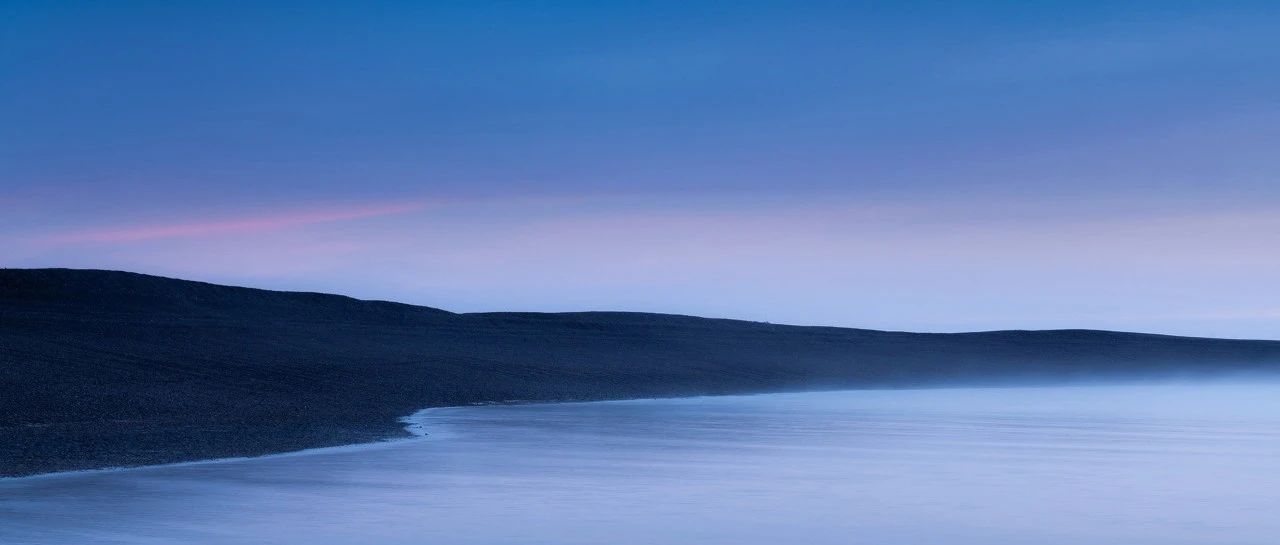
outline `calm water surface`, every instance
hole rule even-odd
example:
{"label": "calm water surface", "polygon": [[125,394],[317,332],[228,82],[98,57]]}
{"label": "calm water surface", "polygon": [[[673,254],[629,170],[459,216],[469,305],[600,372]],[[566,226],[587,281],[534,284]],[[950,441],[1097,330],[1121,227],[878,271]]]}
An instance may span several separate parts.
{"label": "calm water surface", "polygon": [[0,543],[8,544],[586,544],[1125,544],[1275,544],[1280,536],[1280,386],[1182,385],[1174,386],[864,391],[570,404],[454,408],[426,411],[414,417],[431,435],[424,439],[259,459],[0,481]]}

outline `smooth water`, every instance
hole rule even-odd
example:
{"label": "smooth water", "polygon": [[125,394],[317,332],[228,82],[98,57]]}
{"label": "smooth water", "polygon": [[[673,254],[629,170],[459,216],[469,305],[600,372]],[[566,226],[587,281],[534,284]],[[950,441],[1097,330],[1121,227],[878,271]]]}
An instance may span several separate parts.
{"label": "smooth water", "polygon": [[237,544],[827,544],[1275,544],[1280,532],[1280,386],[1181,385],[1161,386],[834,392],[689,399],[435,409],[417,415],[430,438],[248,460],[0,481],[0,544],[182,543]]}

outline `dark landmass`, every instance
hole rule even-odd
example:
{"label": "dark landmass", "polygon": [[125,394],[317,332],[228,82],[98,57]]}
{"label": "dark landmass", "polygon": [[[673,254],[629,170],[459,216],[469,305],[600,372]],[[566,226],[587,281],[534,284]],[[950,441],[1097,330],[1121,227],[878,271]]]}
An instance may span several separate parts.
{"label": "dark landmass", "polygon": [[1209,339],[1081,330],[925,334],[822,327],[804,327],[671,315],[614,312],[456,314],[437,309],[324,294],[280,292],[206,284],[123,272],[55,269],[25,270],[0,269],[0,476],[262,454],[383,439],[404,433],[396,419],[425,407],[514,400],[576,400],[759,392],[825,388],[902,387],[1149,378],[1275,371],[1280,368],[1280,342]]}

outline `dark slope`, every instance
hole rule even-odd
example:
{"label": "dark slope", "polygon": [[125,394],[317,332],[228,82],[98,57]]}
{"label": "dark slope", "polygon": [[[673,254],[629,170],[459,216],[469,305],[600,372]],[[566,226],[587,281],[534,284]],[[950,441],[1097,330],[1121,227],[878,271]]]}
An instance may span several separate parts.
{"label": "dark slope", "polygon": [[380,439],[400,433],[396,419],[421,407],[507,400],[599,399],[644,396],[754,392],[807,388],[891,386],[1142,377],[1258,371],[1280,369],[1280,342],[1221,340],[1079,330],[928,334],[782,325],[637,313],[513,313],[457,314],[429,308],[321,294],[278,292],[221,286],[121,272],[68,270],[0,270],[0,475],[257,454]]}

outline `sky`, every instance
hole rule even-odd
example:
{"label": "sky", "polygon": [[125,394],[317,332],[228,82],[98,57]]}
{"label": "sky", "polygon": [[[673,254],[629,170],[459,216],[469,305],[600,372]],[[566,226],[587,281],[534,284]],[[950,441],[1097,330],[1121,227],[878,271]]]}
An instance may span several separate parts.
{"label": "sky", "polygon": [[253,287],[331,292],[467,311],[634,310],[892,330],[950,331],[1079,327],[1280,340],[1280,2],[931,2],[698,2],[63,2],[3,0],[0,4],[0,266],[118,269]]}

